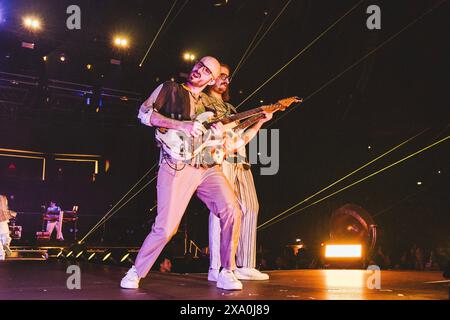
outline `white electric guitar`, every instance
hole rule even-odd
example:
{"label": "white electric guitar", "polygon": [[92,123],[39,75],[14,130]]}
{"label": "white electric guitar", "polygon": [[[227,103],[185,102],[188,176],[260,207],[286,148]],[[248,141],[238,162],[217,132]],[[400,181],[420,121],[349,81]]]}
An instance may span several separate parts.
{"label": "white electric guitar", "polygon": [[210,129],[213,124],[220,122],[224,125],[226,132],[237,128],[242,130],[244,125],[252,125],[245,121],[241,126],[238,121],[244,119],[266,112],[273,113],[279,110],[283,111],[293,103],[298,103],[303,101],[297,97],[292,97],[281,100],[274,104],[260,107],[218,119],[215,116],[213,112],[205,112],[198,115],[194,120],[199,122],[208,130],[203,134],[196,138],[186,134],[184,131],[164,128],[158,128],[156,131],[156,138],[165,152],[172,158],[179,161],[189,161],[199,156],[206,157],[220,158],[223,155],[211,155],[208,151],[206,155],[201,153],[208,147],[209,150],[221,150],[220,146],[225,145],[224,137],[219,137],[215,136]]}

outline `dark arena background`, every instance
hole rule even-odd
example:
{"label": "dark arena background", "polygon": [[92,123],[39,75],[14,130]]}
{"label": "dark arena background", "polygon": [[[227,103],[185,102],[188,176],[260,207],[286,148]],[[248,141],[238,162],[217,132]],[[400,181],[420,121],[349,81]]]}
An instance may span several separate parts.
{"label": "dark arena background", "polygon": [[[450,168],[449,129],[449,2],[440,0],[393,1],[323,0],[205,0],[129,1],[0,0],[0,190],[17,216],[8,220],[12,243],[4,261],[0,261],[0,299],[7,300],[252,300],[253,306],[269,300],[445,300],[449,299],[450,220],[449,177]],[[251,165],[259,203],[256,254],[256,268],[270,276],[267,281],[243,281],[244,290],[227,292],[207,281],[209,258],[208,227],[209,209],[194,196],[179,226],[138,291],[121,289],[119,285],[152,227],[157,214],[156,181],[160,152],[155,141],[155,128],[142,125],[137,116],[140,107],[156,87],[167,81],[184,83],[197,60],[208,54],[231,66],[230,103],[242,111],[277,102],[281,98],[297,96],[303,99],[264,124],[269,141],[265,150],[260,135],[257,162]],[[62,240],[47,232],[49,201],[55,201],[62,211]],[[81,288],[70,288],[71,278],[81,269]],[[272,174],[262,173],[272,167]]]}

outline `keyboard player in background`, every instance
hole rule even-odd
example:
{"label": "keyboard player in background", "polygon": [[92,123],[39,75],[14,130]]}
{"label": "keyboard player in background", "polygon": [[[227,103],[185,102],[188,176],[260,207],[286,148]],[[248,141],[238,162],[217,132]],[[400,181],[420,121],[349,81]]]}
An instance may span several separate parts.
{"label": "keyboard player in background", "polygon": [[57,232],[56,239],[60,241],[63,241],[64,239],[62,231],[63,217],[63,213],[61,209],[54,200],[52,200],[46,210],[46,216],[48,220],[47,223],[47,227],[46,231],[49,233],[50,239],[55,228],[56,227]]}
{"label": "keyboard player in background", "polygon": [[0,193],[0,260],[5,260],[5,257],[11,255],[11,251],[9,247],[11,240],[9,228],[8,223],[10,219],[16,217],[16,212],[9,210],[7,195]]}

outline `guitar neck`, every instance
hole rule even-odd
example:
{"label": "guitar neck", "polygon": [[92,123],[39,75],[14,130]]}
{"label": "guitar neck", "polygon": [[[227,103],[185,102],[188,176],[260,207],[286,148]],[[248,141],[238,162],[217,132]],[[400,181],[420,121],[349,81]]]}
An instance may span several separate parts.
{"label": "guitar neck", "polygon": [[259,114],[250,118],[243,122],[242,122],[234,128],[233,129],[235,132],[245,129],[254,124],[260,120],[265,118],[264,114]]}
{"label": "guitar neck", "polygon": [[[205,125],[206,129],[210,128],[212,124],[220,122],[223,124],[227,124],[233,122],[250,117],[257,114],[261,113],[265,110],[264,109],[263,107],[257,107],[259,108],[250,109],[250,110],[235,114],[216,120],[209,123]],[[273,104],[268,106],[266,107],[275,107],[279,105],[277,104]]]}

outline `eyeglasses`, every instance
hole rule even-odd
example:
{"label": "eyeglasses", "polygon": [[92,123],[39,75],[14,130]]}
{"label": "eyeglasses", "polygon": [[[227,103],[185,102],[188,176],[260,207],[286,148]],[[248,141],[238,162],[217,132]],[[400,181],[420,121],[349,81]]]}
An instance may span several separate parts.
{"label": "eyeglasses", "polygon": [[205,65],[200,61],[199,61],[196,63],[200,66],[199,70],[204,70],[204,71],[207,75],[212,76],[213,80],[214,78],[214,77],[211,70]]}
{"label": "eyeglasses", "polygon": [[231,82],[231,78],[232,79],[230,75],[223,73],[219,76],[219,79],[223,80],[221,81],[226,81]]}

